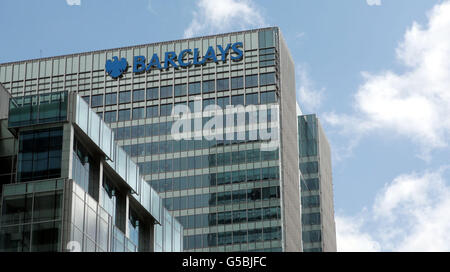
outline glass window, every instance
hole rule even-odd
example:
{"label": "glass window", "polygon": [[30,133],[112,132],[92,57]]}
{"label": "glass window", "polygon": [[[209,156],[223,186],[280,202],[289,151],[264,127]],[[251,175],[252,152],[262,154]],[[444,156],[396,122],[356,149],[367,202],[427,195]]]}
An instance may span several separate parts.
{"label": "glass window", "polygon": [[135,102],[144,101],[145,99],[145,94],[144,90],[134,90],[133,93],[133,102]]}
{"label": "glass window", "polygon": [[277,101],[275,92],[271,91],[273,92],[265,92],[261,93],[261,104],[264,104],[273,103]]}
{"label": "glass window", "polygon": [[230,105],[230,98],[228,97],[220,97],[218,98],[217,99],[217,105],[223,109],[225,109],[227,105]]}
{"label": "glass window", "polygon": [[28,181],[40,179],[45,179],[59,177],[61,173],[62,141],[63,132],[61,128],[50,128],[52,129],[37,130],[25,132],[22,132],[19,137],[19,149],[18,172],[18,181]]}
{"label": "glass window", "polygon": [[241,76],[237,77],[232,77],[231,80],[231,89],[242,89],[243,87],[243,77]]}
{"label": "glass window", "polygon": [[103,95],[93,95],[92,98],[91,105],[92,107],[96,107],[103,106]]}
{"label": "glass window", "polygon": [[189,95],[199,94],[201,93],[200,82],[196,82],[192,83],[189,83]]}
{"label": "glass window", "polygon": [[152,87],[154,88],[149,88],[146,90],[146,94],[147,100],[154,100],[159,98],[158,92],[159,94],[158,87]]}
{"label": "glass window", "polygon": [[320,242],[321,240],[321,231],[319,230],[313,230],[311,231],[304,231],[302,232],[302,236],[303,242],[312,243],[316,242]]}
{"label": "glass window", "polygon": [[247,75],[245,78],[245,86],[246,88],[257,87],[258,85],[258,75]]}
{"label": "glass window", "polygon": [[234,105],[244,105],[244,95],[235,95],[237,96],[232,96],[231,100],[232,104],[232,105],[236,106]]}
{"label": "glass window", "polygon": [[257,105],[258,103],[258,94],[256,93],[252,94],[246,94],[246,105]]}
{"label": "glass window", "polygon": [[320,197],[316,195],[314,196],[308,196],[302,197],[301,202],[302,206],[306,208],[320,207]]}
{"label": "glass window", "polygon": [[302,214],[302,225],[316,225],[320,224],[320,213],[310,213],[306,214]]}
{"label": "glass window", "polygon": [[127,103],[131,102],[131,92],[129,91],[125,91],[127,92],[120,92],[119,95],[119,103]]}
{"label": "glass window", "polygon": [[163,116],[170,116],[172,113],[172,104],[164,104],[166,105],[161,105],[161,111],[160,115]]}
{"label": "glass window", "polygon": [[175,85],[174,90],[175,88],[174,92],[175,90],[175,96],[182,96],[186,95],[187,89],[187,84],[177,84],[179,85]]}
{"label": "glass window", "polygon": [[156,104],[155,106],[151,106],[147,107],[147,118],[156,117],[159,115],[158,112],[158,107]]}
{"label": "glass window", "polygon": [[115,93],[110,93],[105,95],[105,105],[113,105],[117,104],[117,94]]}
{"label": "glass window", "polygon": [[173,96],[173,87],[171,86],[162,86],[161,89],[161,98],[168,98]]}
{"label": "glass window", "polygon": [[202,89],[203,93],[207,93],[214,92],[215,88],[215,84],[214,80],[210,80],[206,81],[203,81],[203,84]]}
{"label": "glass window", "polygon": [[260,75],[260,85],[262,86],[274,84],[276,83],[275,73],[271,72],[273,73],[265,73]]}
{"label": "glass window", "polygon": [[217,89],[218,91],[222,91],[229,90],[229,79],[227,78],[223,79],[218,79],[217,82]]}
{"label": "glass window", "polygon": [[130,109],[125,109],[123,110],[119,110],[118,115],[119,115],[118,120],[119,121],[126,121],[130,120]]}
{"label": "glass window", "polygon": [[108,123],[116,122],[116,111],[107,111],[109,112],[105,112],[104,117],[105,122]]}
{"label": "glass window", "polygon": [[145,108],[143,107],[139,107],[141,108],[134,108],[132,114],[132,119],[135,120],[141,119],[145,118]]}

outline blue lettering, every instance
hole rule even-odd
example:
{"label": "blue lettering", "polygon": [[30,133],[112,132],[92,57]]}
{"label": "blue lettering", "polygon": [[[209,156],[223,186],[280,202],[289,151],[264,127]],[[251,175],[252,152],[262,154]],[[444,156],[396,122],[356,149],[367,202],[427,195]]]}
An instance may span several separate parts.
{"label": "blue lettering", "polygon": [[192,65],[192,62],[191,61],[187,62],[187,63],[183,61],[184,56],[187,54],[192,54],[192,50],[190,49],[184,49],[186,50],[182,50],[179,55],[178,58],[179,65],[182,67],[187,67],[191,65]]}
{"label": "blue lettering", "polygon": [[238,55],[236,56],[231,55],[231,59],[234,60],[238,60],[242,59],[243,55],[243,51],[238,48],[238,46],[242,47],[243,45],[243,43],[241,42],[237,42],[232,45],[232,50]]}
{"label": "blue lettering", "polygon": [[207,51],[204,57],[204,61],[207,61],[209,59],[214,60],[212,61],[217,62],[217,58],[213,47],[211,46],[209,46]]}
{"label": "blue lettering", "polygon": [[133,73],[140,73],[144,71],[145,71],[146,66],[145,62],[146,58],[143,56],[136,56],[134,57],[133,68]]}
{"label": "blue lettering", "polygon": [[225,49],[225,51],[221,45],[218,45],[218,49],[220,50],[222,57],[222,59],[220,60],[225,61],[226,61],[226,59],[229,49],[230,51],[231,45],[232,44],[228,44]]}
{"label": "blue lettering", "polygon": [[175,68],[178,68],[178,66],[174,61],[175,56],[176,58],[176,53],[174,52],[166,52],[165,55],[165,69],[169,68],[169,63],[173,65],[172,66]]}
{"label": "blue lettering", "polygon": [[153,66],[154,68],[154,66],[159,69],[162,69],[159,59],[158,55],[156,54],[157,53],[153,54],[152,58],[149,63],[146,69],[146,71],[150,71]]}
{"label": "blue lettering", "polygon": [[205,59],[203,59],[203,60],[199,62],[198,60],[199,54],[199,50],[200,49],[196,48],[194,50],[194,55],[193,64],[196,65],[201,65],[205,63]]}

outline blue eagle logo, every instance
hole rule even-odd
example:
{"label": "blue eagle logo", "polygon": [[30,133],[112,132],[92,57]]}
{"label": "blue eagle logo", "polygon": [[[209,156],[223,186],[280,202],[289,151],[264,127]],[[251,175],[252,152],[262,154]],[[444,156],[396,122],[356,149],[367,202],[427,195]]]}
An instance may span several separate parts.
{"label": "blue eagle logo", "polygon": [[108,74],[114,79],[119,77],[120,76],[127,70],[128,66],[127,60],[125,58],[121,58],[120,61],[116,55],[115,57],[114,55],[113,60],[107,60],[105,65],[105,69]]}

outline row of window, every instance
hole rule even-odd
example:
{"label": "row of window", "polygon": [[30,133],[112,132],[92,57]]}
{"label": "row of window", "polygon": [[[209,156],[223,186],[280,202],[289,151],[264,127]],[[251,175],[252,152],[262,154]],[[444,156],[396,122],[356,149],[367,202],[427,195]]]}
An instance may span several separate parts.
{"label": "row of window", "polygon": [[278,186],[248,189],[207,194],[201,194],[169,198],[164,198],[164,204],[169,211],[191,209],[233,204],[244,203],[266,200],[276,199],[280,199],[280,187]]}
{"label": "row of window", "polygon": [[[237,152],[226,152],[224,153],[186,157],[170,159],[165,159],[146,162],[138,163],[141,175],[147,175],[175,171],[183,171],[193,169],[209,168],[211,167],[233,165],[233,161],[232,154]],[[246,162],[248,163],[273,160],[278,160],[278,153],[273,151],[264,151],[264,157],[259,158],[259,150],[248,151]],[[276,169],[268,168],[262,168],[267,170],[263,170],[260,177],[265,178],[278,178],[278,172]],[[243,157],[237,158],[235,157],[234,161],[243,160]],[[251,177],[249,176],[247,180]]]}
{"label": "row of window", "polygon": [[[197,109],[193,100],[188,103],[184,102],[176,103],[175,106],[180,105],[184,105],[188,106],[191,112],[198,112],[210,105],[217,105],[223,109],[224,109],[229,105],[237,106],[238,105],[253,105],[275,103],[276,101],[276,95],[274,91],[269,92],[264,92],[260,94],[260,99],[258,104],[258,93],[245,94],[245,103],[244,100],[244,95],[236,95],[231,97],[221,97],[217,98],[203,99],[203,102],[199,104],[199,108]],[[143,107],[139,107],[131,109],[126,109],[110,111],[106,111],[104,114],[104,122],[109,123],[120,121],[139,120],[139,119],[150,118],[161,116],[171,116],[172,114],[173,104],[161,104],[163,105],[158,105]]]}
{"label": "row of window", "polygon": [[281,240],[281,227],[267,227],[269,228],[236,231],[228,232],[223,232],[206,234],[202,234],[187,236],[183,236],[184,240],[183,244],[184,246],[184,250],[220,246],[230,245],[235,244],[250,243],[266,241]]}
{"label": "row of window", "polygon": [[[231,80],[227,79],[208,80],[201,82],[197,82],[185,84],[177,84],[173,86],[167,86],[155,87],[130,91],[119,92],[118,97],[117,98],[117,93],[110,93],[106,94],[92,95],[91,100],[91,107],[95,107],[120,104],[134,102],[141,102],[147,100],[152,100],[176,97],[187,95],[185,94],[194,95],[204,93],[210,93],[216,91],[224,91],[232,89],[242,89],[244,86],[244,76],[230,78]],[[260,75],[259,85],[262,86],[271,85],[276,83],[276,78],[275,73],[266,73]],[[258,87],[258,75],[245,76],[245,88]],[[88,100],[88,95],[83,99]]]}
{"label": "row of window", "polygon": [[242,170],[230,172],[216,173],[183,177],[171,178],[150,181],[152,188],[159,192],[176,191],[190,189],[207,187],[219,185],[231,184],[271,179],[278,179],[278,176],[275,171],[279,171],[276,166],[271,168],[259,168],[246,170]]}
{"label": "row of window", "polygon": [[260,208],[245,210],[237,210],[225,212],[193,215],[177,217],[177,220],[183,225],[184,229],[202,228],[206,227],[229,224],[234,224],[250,222],[254,222],[264,220],[268,220],[281,219],[281,211],[280,207],[268,207],[266,208]]}
{"label": "row of window", "polygon": [[[193,168],[203,168],[236,164],[249,163],[272,160],[278,160],[279,158],[278,149],[271,151],[260,151],[260,149],[253,149],[249,150],[245,150],[213,154],[191,157],[184,159],[180,158],[181,162],[173,162],[174,165],[182,165],[179,170],[185,170],[184,167]],[[140,144],[123,146],[124,151],[132,157],[143,156],[150,156],[160,154],[174,153],[188,151],[183,149],[182,149],[179,141],[163,141],[159,142],[155,142]],[[193,161],[186,162],[185,159]],[[193,147],[191,150],[195,150]],[[188,143],[192,141],[187,141]]]}
{"label": "row of window", "polygon": [[[116,140],[131,139],[160,136],[167,135],[171,135],[174,122],[169,121],[167,122],[162,122],[143,125],[121,127],[113,129]],[[236,141],[257,140],[261,138],[261,132],[273,133],[272,129],[276,129],[276,123],[270,123],[266,129],[260,129],[248,130],[244,132],[224,133],[221,136],[217,131],[214,136],[220,140],[220,138],[225,140],[232,139],[236,139]],[[197,119],[191,119],[191,132],[201,132],[203,129],[203,125],[209,121],[211,117],[205,117],[201,120]],[[272,122],[272,115],[271,111],[267,111],[267,122]],[[249,125],[249,118],[246,114],[245,126]],[[195,125],[195,122],[202,122],[202,126]],[[225,121],[224,119],[224,123],[223,131],[227,128]],[[175,131],[175,133],[182,132],[184,131],[180,129],[180,131]],[[235,125],[237,125],[235,117]],[[199,139],[200,142],[203,141]]]}

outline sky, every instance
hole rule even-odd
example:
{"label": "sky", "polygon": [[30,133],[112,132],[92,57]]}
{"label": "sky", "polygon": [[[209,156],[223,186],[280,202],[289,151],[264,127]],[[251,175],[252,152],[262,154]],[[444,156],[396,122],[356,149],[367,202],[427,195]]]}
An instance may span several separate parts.
{"label": "sky", "polygon": [[450,251],[450,159],[449,155],[450,110],[450,1],[412,0],[286,0],[280,1],[258,0],[177,0],[173,1],[153,0],[120,1],[114,0],[49,0],[45,1],[1,0],[0,5],[0,24],[2,31],[0,46],[0,63],[170,40],[268,26],[279,26],[295,62],[297,100],[304,114],[317,113],[332,147],[334,196],[338,251]]}

